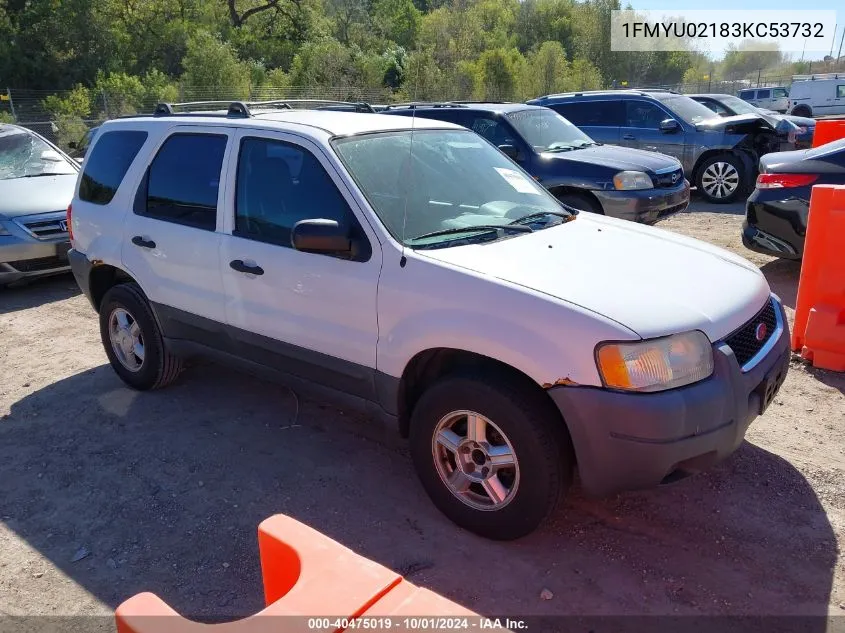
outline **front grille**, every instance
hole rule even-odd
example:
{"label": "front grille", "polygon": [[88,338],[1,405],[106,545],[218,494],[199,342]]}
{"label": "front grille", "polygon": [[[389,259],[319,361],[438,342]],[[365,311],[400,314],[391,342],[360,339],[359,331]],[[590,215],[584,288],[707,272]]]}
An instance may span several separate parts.
{"label": "front grille", "polygon": [[64,267],[69,265],[67,260],[56,256],[48,256],[50,257],[36,258],[27,260],[13,261],[7,262],[8,265],[20,272],[34,272]]}
{"label": "front grille", "polygon": [[37,238],[45,240],[58,238],[67,236],[66,219],[62,217],[50,219],[26,222],[22,222],[23,226],[33,235]]}
{"label": "front grille", "polygon": [[679,168],[670,172],[657,174],[654,179],[655,187],[662,188],[669,188],[674,187],[683,182],[683,172],[682,168]]}
{"label": "front grille", "polygon": [[[744,367],[775,333],[777,326],[776,308],[771,298],[762,310],[744,325],[726,338],[725,342],[733,351],[740,366]],[[766,333],[762,340],[757,340],[757,329],[761,323],[765,325]]]}

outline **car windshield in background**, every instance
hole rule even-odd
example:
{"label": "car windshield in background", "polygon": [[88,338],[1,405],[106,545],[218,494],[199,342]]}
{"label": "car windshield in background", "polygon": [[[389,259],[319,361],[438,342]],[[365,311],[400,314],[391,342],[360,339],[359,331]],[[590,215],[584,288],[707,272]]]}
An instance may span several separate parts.
{"label": "car windshield in background", "polygon": [[523,137],[535,150],[542,151],[561,149],[571,149],[598,144],[566,119],[550,109],[529,109],[509,113],[507,117],[510,122]]}
{"label": "car windshield in background", "polygon": [[737,114],[760,114],[760,109],[737,97],[728,96],[718,98],[718,101]]}
{"label": "car windshield in background", "polygon": [[702,104],[686,96],[678,95],[679,96],[662,97],[658,100],[687,123],[694,124],[719,116]]}
{"label": "car windshield in background", "polygon": [[411,248],[430,248],[502,239],[561,223],[569,215],[555,199],[493,146],[470,131],[458,130],[420,130],[412,133],[408,130],[394,132],[359,135],[335,140],[333,147],[387,229],[398,240]]}
{"label": "car windshield in background", "polygon": [[53,175],[60,174],[77,174],[75,167],[53,148],[39,138],[25,131],[13,128],[5,130],[0,130],[0,180]]}

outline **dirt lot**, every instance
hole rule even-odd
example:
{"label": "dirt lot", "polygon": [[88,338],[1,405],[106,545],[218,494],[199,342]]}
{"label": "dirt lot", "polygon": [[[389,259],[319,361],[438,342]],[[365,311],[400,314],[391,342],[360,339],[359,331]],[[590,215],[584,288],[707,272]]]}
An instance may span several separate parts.
{"label": "dirt lot", "polygon": [[[243,615],[262,607],[255,528],[261,519],[278,512],[290,514],[358,551],[471,608],[490,615],[743,614],[845,614],[845,425],[845,377],[794,362],[776,403],[752,425],[745,446],[717,469],[669,487],[599,500],[585,499],[577,489],[543,529],[516,543],[489,542],[454,528],[429,502],[417,481],[402,443],[366,438],[364,422],[317,402],[301,400],[285,388],[208,364],[191,369],[169,390],[140,394],[125,388],[108,365],[100,344],[94,312],[68,276],[0,294],[0,614],[23,615],[107,614],[126,597],[143,590],[155,591],[181,612],[202,619]],[[758,263],[791,312],[795,302],[799,266],[746,252],[739,242],[740,206],[724,209],[701,204],[661,226],[731,248]],[[553,599],[540,599],[543,588],[552,591]]]}

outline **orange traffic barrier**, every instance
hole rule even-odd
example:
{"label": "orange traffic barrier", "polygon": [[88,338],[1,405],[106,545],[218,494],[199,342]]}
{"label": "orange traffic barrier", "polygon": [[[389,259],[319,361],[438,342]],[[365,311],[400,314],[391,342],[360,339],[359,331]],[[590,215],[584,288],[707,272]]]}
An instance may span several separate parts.
{"label": "orange traffic barrier", "polygon": [[812,189],[804,253],[799,281],[795,319],[791,343],[793,351],[800,351],[802,357],[812,362],[814,366],[835,371],[845,371],[845,256],[845,186],[819,185]]}
{"label": "orange traffic barrier", "polygon": [[814,148],[845,137],[845,119],[831,119],[829,120],[817,120],[813,137],[812,146]]}
{"label": "orange traffic barrier", "polygon": [[[361,627],[347,624],[356,618],[373,618],[371,628],[385,628],[386,618],[391,622],[390,631],[410,631],[421,627],[417,619],[405,623],[403,618],[473,618],[480,621],[477,614],[431,591],[415,586],[394,572],[358,554],[298,521],[283,515],[275,515],[259,525],[259,546],[266,608],[254,615],[241,620],[218,624],[205,624],[185,619],[153,593],[141,593],[125,601],[115,611],[117,633],[264,633],[320,631],[336,633]],[[485,625],[484,629],[507,633],[505,629]]]}

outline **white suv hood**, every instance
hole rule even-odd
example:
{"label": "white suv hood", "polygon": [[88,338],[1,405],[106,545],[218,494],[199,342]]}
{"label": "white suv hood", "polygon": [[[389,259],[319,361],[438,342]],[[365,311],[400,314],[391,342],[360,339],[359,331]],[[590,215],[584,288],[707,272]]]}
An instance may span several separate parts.
{"label": "white suv hood", "polygon": [[417,251],[418,255],[453,265],[534,290],[583,307],[617,321],[645,339],[695,329],[701,330],[713,341],[719,340],[752,318],[763,306],[770,293],[768,283],[758,268],[746,260],[723,249],[664,230],[615,219],[581,213],[575,220],[558,226],[490,243]]}

